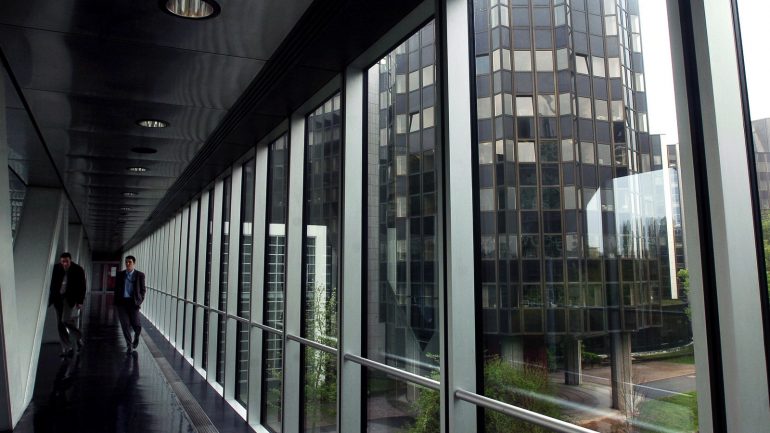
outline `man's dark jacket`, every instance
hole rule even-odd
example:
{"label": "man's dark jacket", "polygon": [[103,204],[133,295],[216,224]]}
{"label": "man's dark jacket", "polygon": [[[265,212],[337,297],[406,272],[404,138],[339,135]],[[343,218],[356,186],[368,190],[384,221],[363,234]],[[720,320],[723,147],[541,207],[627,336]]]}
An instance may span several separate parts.
{"label": "man's dark jacket", "polygon": [[[82,267],[72,261],[67,272],[67,288],[64,297],[71,306],[84,303],[86,290],[86,284],[85,273]],[[64,267],[58,262],[54,267],[51,280],[48,306],[61,303],[62,297],[60,293],[61,286],[65,273]]]}
{"label": "man's dark jacket", "polygon": [[[138,308],[143,302],[146,292],[145,279],[145,274],[135,269],[134,268],[133,290],[132,288],[133,304]],[[124,303],[124,290],[126,275],[126,271],[123,270],[118,272],[115,280],[114,297],[114,302],[116,305]]]}

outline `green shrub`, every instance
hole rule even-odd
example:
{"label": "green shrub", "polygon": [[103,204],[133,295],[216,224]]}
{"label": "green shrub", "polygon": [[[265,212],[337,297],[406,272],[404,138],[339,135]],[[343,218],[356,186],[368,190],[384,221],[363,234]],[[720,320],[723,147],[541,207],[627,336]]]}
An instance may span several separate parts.
{"label": "green shrub", "polygon": [[[553,396],[554,392],[549,380],[547,368],[534,366],[514,366],[498,357],[494,357],[485,362],[484,376],[485,384],[485,396],[552,417],[559,418],[561,414],[558,406],[554,403],[543,398]],[[414,424],[409,428],[409,433],[439,433],[439,394],[435,392],[426,390],[421,392],[414,406],[417,414]],[[524,432],[529,433],[547,433],[547,430],[495,411],[485,410],[485,431],[492,433]]]}

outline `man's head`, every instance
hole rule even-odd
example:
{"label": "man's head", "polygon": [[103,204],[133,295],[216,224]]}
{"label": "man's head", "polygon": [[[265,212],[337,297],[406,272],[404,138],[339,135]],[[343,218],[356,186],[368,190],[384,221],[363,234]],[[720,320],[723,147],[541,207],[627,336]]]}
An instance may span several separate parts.
{"label": "man's head", "polygon": [[130,272],[134,271],[134,265],[135,267],[136,260],[134,256],[128,255],[130,256],[126,256],[125,260],[126,270]]}
{"label": "man's head", "polygon": [[70,253],[66,252],[65,252],[60,255],[60,263],[65,270],[68,270],[72,262],[72,257]]}

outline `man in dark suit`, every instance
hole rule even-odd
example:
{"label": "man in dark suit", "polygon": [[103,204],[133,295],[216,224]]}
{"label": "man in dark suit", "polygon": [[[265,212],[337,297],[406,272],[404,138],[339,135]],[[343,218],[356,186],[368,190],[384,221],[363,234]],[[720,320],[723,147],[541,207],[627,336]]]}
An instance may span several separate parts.
{"label": "man in dark suit", "polygon": [[78,315],[84,301],[86,290],[86,281],[84,269],[72,261],[70,253],[65,252],[60,255],[60,262],[54,266],[51,280],[48,306],[54,305],[57,318],[57,325],[62,351],[61,356],[72,356],[74,352],[70,338],[70,334],[74,334],[79,349],[83,345],[82,334],[77,326]]}
{"label": "man in dark suit", "polygon": [[[127,353],[131,353],[138,346],[141,329],[141,325],[139,315],[139,310],[146,293],[145,278],[145,274],[135,269],[136,258],[130,255],[125,258],[126,269],[117,273],[114,291],[114,301],[122,330],[127,346]],[[133,328],[134,334],[133,339],[131,336],[131,328]]]}

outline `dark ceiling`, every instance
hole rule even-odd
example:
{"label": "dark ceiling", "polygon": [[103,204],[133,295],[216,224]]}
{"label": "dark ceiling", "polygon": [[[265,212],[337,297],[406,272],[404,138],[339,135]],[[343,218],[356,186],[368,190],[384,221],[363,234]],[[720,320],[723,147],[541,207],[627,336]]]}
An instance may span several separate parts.
{"label": "dark ceiling", "polygon": [[[62,181],[73,205],[73,215],[84,223],[93,252],[102,253],[116,252],[149,233],[281,121],[421,2],[404,0],[343,1],[336,0],[221,0],[221,15],[205,20],[181,19],[163,11],[157,0],[3,0],[0,4],[0,49],[12,75],[5,80],[11,166],[28,185],[58,187]],[[167,120],[168,128],[143,129],[135,121],[146,118]],[[138,147],[155,149],[151,154],[132,151]],[[132,173],[127,167],[145,167],[146,172]]]}

